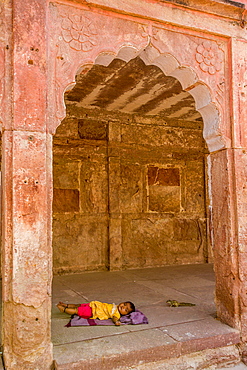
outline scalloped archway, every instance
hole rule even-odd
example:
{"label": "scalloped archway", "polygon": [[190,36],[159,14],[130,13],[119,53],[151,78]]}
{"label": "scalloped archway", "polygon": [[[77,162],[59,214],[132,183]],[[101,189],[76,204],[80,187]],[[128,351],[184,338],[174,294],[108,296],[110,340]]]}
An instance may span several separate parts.
{"label": "scalloped archway", "polygon": [[[154,70],[158,70],[170,81],[177,81],[181,88],[182,93],[186,95],[185,101],[189,95],[194,103],[194,108],[202,118],[203,124],[203,136],[208,146],[209,152],[216,152],[226,147],[226,141],[220,131],[220,116],[219,111],[212,99],[210,88],[199,79],[192,67],[181,66],[175,57],[168,53],[161,54],[157,49],[151,45],[139,51],[136,47],[125,46],[127,47],[121,47],[117,53],[100,52],[95,58],[94,63],[86,63],[81,65],[79,61],[74,63],[72,70],[77,71],[72,82],[68,83],[68,76],[63,79],[65,85],[63,88],[67,98],[74,88],[78,90],[78,100],[80,92],[84,95],[83,89],[86,89],[87,84],[91,85],[90,77],[93,79],[93,71],[88,79],[85,77],[96,65],[105,67],[105,71],[115,61],[122,61],[125,65],[138,59],[142,61],[143,65],[154,67]],[[89,89],[89,95],[85,92],[84,102],[87,101],[87,106],[97,110],[98,106],[90,106],[89,101],[98,100],[97,93],[101,91],[105,82],[102,80],[102,84]],[[138,89],[133,83],[127,90],[127,95],[131,95],[128,92],[133,89],[135,91],[131,96],[135,96],[134,100],[141,100],[142,97],[141,92],[136,99]],[[63,119],[66,115],[66,106],[65,108],[64,98],[60,105],[60,113]],[[115,104],[113,97],[110,104],[108,104],[106,111],[114,111],[114,107],[119,107],[119,104]],[[79,90],[78,86],[76,76],[82,76],[81,87]],[[209,188],[209,199],[211,199],[211,188],[210,184],[211,174],[208,172]],[[166,99],[159,101],[160,105],[166,105]],[[179,105],[179,99],[181,92],[177,94],[177,105]],[[133,105],[133,101],[129,101],[127,106]],[[83,107],[83,101],[80,101],[80,106]],[[126,94],[121,96],[122,102]],[[152,112],[157,111],[157,109],[152,109]],[[115,70],[111,66],[110,71]],[[112,108],[108,110],[108,106]],[[155,115],[159,116],[159,112]],[[163,118],[166,116],[164,112]],[[209,172],[211,168],[209,164]],[[112,96],[112,91],[109,90]],[[72,95],[71,100],[74,100]],[[104,102],[107,99],[103,98]],[[208,209],[205,213],[208,214]]]}
{"label": "scalloped archway", "polygon": [[[220,131],[220,121],[221,119],[218,107],[212,99],[210,88],[202,81],[201,82],[193,68],[181,65],[174,56],[168,53],[161,53],[151,45],[142,50],[139,50],[133,46],[127,46],[119,48],[118,54],[103,52],[99,52],[95,58],[94,62],[87,62],[84,64],[79,60],[74,62],[74,64],[70,70],[70,83],[68,80],[69,76],[63,75],[63,81],[59,83],[56,110],[57,121],[56,128],[65,116],[64,92],[70,90],[76,83],[74,78],[81,70],[85,64],[90,68],[93,64],[107,66],[115,59],[119,59],[128,62],[138,56],[146,65],[152,65],[158,67],[163,72],[165,76],[170,76],[175,78],[181,83],[183,90],[192,95],[195,101],[196,110],[200,113],[203,118],[204,127],[203,130],[203,135],[208,147],[209,151],[213,152],[227,147],[228,141]],[[76,71],[72,79],[71,70]]]}
{"label": "scalloped archway", "polygon": [[[77,79],[66,87],[66,99],[68,104],[78,104],[78,107],[95,111],[103,107],[106,112],[116,112],[134,115],[139,113],[147,117],[159,116],[159,113],[154,114],[154,112],[161,112],[161,119],[166,119],[166,110],[161,108],[170,99],[168,106],[176,107],[181,104],[179,99],[184,99],[184,105],[191,104],[192,116],[197,117],[198,123],[194,117],[194,127],[202,126],[202,112],[209,111],[205,114],[208,125],[212,129],[212,122],[219,122],[219,115],[217,109],[213,110],[209,88],[204,84],[200,82],[191,68],[181,67],[173,56],[169,54],[160,55],[155,48],[149,47],[141,51],[131,47],[122,47],[117,54],[101,53],[96,57],[94,64],[87,64],[78,68]],[[208,146],[220,148],[225,144],[218,135],[210,136],[210,129],[204,125],[204,137],[208,135]],[[59,240],[54,238],[57,261],[62,250],[59,246]],[[163,97],[158,99],[158,108],[150,103],[155,99],[152,94]],[[121,268],[121,262],[117,264],[112,263],[113,268]],[[63,263],[57,262],[55,271],[61,271],[59,266]],[[178,117],[179,108],[175,113],[173,107],[173,116]],[[183,211],[185,200],[178,207]],[[123,91],[119,95],[115,92],[123,87]],[[180,175],[186,173],[186,168],[182,168]],[[121,80],[123,84],[121,88],[116,82]],[[149,110],[139,108],[145,106],[149,105]],[[115,163],[115,170],[119,171],[120,167]],[[196,221],[199,227],[204,227],[199,223],[203,221]],[[113,208],[119,210],[119,204]],[[146,170],[142,168],[143,177]],[[124,85],[124,79],[129,80]],[[83,181],[89,181],[86,177]],[[90,250],[90,242],[87,246]],[[149,88],[151,93],[146,92]],[[136,108],[131,110],[130,106]],[[197,220],[198,214],[194,216]],[[94,214],[95,209],[91,208]],[[193,218],[191,214],[188,218]],[[107,94],[111,95],[108,99]],[[138,73],[142,74],[140,78]],[[118,250],[123,248],[119,246]],[[165,260],[163,255],[163,260],[163,264]],[[188,222],[196,222],[191,220]]]}
{"label": "scalloped archway", "polygon": [[[139,53],[134,48],[126,47],[120,49],[116,57],[121,59],[127,62],[138,55],[146,65],[154,65],[160,68],[166,76],[171,76],[177,79],[181,84],[183,89],[190,93],[193,96],[196,103],[196,110],[203,116],[204,127],[203,134],[208,146],[210,152],[221,149],[225,147],[224,141],[219,131],[219,121],[220,119],[219,112],[216,106],[212,101],[209,87],[199,80],[193,69],[189,67],[181,66],[174,56],[166,53],[160,54],[156,49],[150,46]],[[97,64],[108,65],[114,57],[109,57],[104,54],[97,57],[95,63]]]}

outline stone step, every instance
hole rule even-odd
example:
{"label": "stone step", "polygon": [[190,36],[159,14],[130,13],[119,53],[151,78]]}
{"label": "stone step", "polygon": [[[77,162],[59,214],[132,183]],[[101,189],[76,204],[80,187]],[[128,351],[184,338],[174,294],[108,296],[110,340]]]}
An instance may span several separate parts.
{"label": "stone step", "polygon": [[[198,323],[190,323],[190,328],[188,332],[185,331],[183,337],[178,338],[177,332],[181,331],[181,326],[154,328],[98,338],[54,346],[54,356],[57,370],[68,370],[73,369],[82,370],[94,369],[101,370],[128,369],[132,368],[140,370],[155,369],[169,370],[173,369],[180,370],[192,369],[203,368],[208,364],[211,366],[219,364],[228,366],[238,364],[241,360],[237,345],[240,341],[239,331],[224,325],[226,331],[210,336],[199,336],[192,333],[196,333],[196,326],[206,324],[205,331],[208,324],[201,319]],[[73,328],[68,328],[68,330],[73,330]]]}

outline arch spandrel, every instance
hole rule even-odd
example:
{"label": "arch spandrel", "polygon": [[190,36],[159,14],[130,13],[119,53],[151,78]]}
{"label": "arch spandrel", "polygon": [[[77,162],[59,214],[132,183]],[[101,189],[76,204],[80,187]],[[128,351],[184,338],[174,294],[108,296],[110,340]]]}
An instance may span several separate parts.
{"label": "arch spandrel", "polygon": [[[225,40],[207,39],[201,35],[189,34],[182,30],[159,28],[149,22],[139,23],[126,18],[93,12],[91,12],[86,8],[78,8],[55,4],[50,4],[51,25],[51,59],[55,60],[50,71],[53,76],[51,80],[55,82],[50,89],[50,114],[51,121],[49,130],[54,133],[57,127],[65,116],[64,92],[75,83],[75,76],[82,67],[97,64],[107,66],[115,58],[127,61],[138,56],[143,60],[146,65],[154,65],[160,68],[165,75],[175,77],[181,84],[184,90],[191,93],[195,100],[197,109],[203,117],[204,123],[204,136],[210,151],[214,151],[229,147],[231,142],[228,114],[225,105],[228,100],[225,74],[226,54],[227,45]],[[85,73],[89,70],[85,67]]]}
{"label": "arch spandrel", "polygon": [[[196,76],[195,86],[191,83],[186,88],[186,73],[179,71],[181,77],[177,76],[183,87],[187,91],[191,91],[197,105],[201,99],[198,94],[194,97],[193,92],[196,85],[205,85],[208,90],[211,97],[211,101],[218,110],[217,116],[212,122],[212,117],[203,116],[205,126],[204,129],[204,137],[207,142],[210,151],[218,150],[225,147],[229,147],[231,140],[229,94],[230,88],[227,76],[228,54],[228,43],[227,39],[210,35],[192,32],[184,29],[177,29],[170,27],[170,29],[153,25],[150,36],[153,47],[157,49],[161,54],[168,53],[179,61],[180,69],[185,67],[184,72],[190,71],[186,67],[190,69]],[[215,139],[215,143],[212,142],[212,133],[208,134],[211,138],[209,143],[207,131],[210,125],[210,132],[216,126]],[[215,126],[215,120],[219,123]],[[188,77],[191,73],[187,73]]]}
{"label": "arch spandrel", "polygon": [[86,64],[94,64],[96,59],[101,55],[106,54],[108,60],[110,55],[115,56],[123,46],[131,45],[137,50],[141,50],[148,45],[149,39],[145,25],[120,18],[114,18],[106,15],[88,11],[88,9],[72,7],[50,3],[50,18],[51,30],[50,37],[50,49],[51,51],[50,60],[55,61],[50,63],[51,81],[55,81],[55,87],[51,86],[50,105],[51,125],[50,130],[54,133],[57,127],[65,116],[64,93],[68,86],[74,83],[76,74],[81,67]]}

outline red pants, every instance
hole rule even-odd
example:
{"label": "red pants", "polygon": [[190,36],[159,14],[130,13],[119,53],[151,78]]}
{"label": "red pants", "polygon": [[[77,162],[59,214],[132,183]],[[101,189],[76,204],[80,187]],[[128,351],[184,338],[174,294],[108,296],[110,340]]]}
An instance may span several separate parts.
{"label": "red pants", "polygon": [[92,310],[89,304],[90,303],[85,303],[87,304],[81,304],[78,308],[78,315],[83,318],[87,319],[92,317]]}

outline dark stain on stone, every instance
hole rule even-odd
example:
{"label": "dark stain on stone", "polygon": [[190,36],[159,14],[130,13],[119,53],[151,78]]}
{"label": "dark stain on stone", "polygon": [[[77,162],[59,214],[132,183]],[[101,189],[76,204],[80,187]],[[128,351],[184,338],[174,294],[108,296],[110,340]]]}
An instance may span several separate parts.
{"label": "dark stain on stone", "polygon": [[53,212],[55,213],[74,212],[78,212],[79,210],[79,190],[77,189],[60,189],[54,188],[53,195]]}
{"label": "dark stain on stone", "polygon": [[95,120],[79,119],[78,122],[78,131],[79,137],[82,139],[95,140],[107,140],[108,135],[107,134],[108,130],[107,127],[107,123],[101,121]]}
{"label": "dark stain on stone", "polygon": [[154,166],[149,166],[148,169],[148,185],[172,186],[180,186],[180,178],[179,169],[177,168],[161,168]]}

